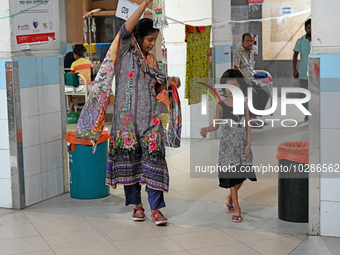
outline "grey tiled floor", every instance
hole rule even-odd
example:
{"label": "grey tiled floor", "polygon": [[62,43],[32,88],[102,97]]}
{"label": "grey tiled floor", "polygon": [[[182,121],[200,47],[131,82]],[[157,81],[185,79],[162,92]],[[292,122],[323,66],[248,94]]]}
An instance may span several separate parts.
{"label": "grey tiled floor", "polygon": [[[68,193],[39,203],[19,211],[0,208],[0,254],[42,255],[65,254],[75,255],[118,254],[171,254],[175,255],[188,254],[245,254],[249,255],[256,254],[280,255],[293,254],[340,254],[339,238],[306,236],[308,229],[307,224],[285,222],[277,218],[277,199],[278,195],[277,178],[258,178],[257,182],[246,181],[240,190],[239,195],[243,219],[242,223],[232,223],[230,219],[231,215],[225,212],[224,203],[228,191],[218,187],[218,178],[190,178],[190,151],[192,145],[188,139],[183,139],[181,149],[167,150],[167,160],[170,177],[170,192],[165,194],[166,207],[161,210],[170,221],[167,227],[156,227],[151,221],[145,190],[142,192],[147,218],[146,222],[133,222],[131,218],[132,206],[124,207],[124,194],[122,186],[112,191],[110,196],[93,200],[80,200],[71,198]],[[283,141],[308,140],[307,122],[300,122],[297,128],[288,132],[284,129],[267,127],[252,131],[252,147],[254,155],[254,164],[266,163],[277,164],[275,157],[277,145]],[[213,146],[217,141],[205,141],[211,154],[216,154],[218,149]],[[289,111],[290,117],[302,120],[304,117]],[[67,130],[73,130],[75,126],[69,125]]]}

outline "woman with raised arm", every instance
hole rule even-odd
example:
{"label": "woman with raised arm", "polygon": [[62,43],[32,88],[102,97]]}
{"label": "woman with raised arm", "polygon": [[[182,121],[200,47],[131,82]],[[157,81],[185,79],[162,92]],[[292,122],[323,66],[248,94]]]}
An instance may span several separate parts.
{"label": "woman with raised arm", "polygon": [[[156,61],[154,55],[150,52],[154,47],[159,31],[153,27],[153,20],[145,18],[139,20],[144,11],[151,0],[144,0],[139,7],[122,26],[107,55],[97,76],[88,101],[93,102],[86,104],[78,123],[77,136],[96,140],[103,127],[107,102],[107,87],[115,74],[115,99],[108,158],[106,183],[114,188],[119,184],[124,185],[126,205],[131,204],[135,205],[132,216],[134,221],[144,221],[145,217],[143,205],[141,199],[141,185],[145,184],[151,211],[151,217],[157,226],[167,224],[167,219],[159,209],[165,206],[163,191],[167,192],[169,188],[169,178],[167,165],[165,159],[164,135],[156,98],[157,93],[171,85],[179,87],[180,83],[179,79],[174,77],[168,79],[156,69]],[[88,124],[93,119],[92,126]]]}

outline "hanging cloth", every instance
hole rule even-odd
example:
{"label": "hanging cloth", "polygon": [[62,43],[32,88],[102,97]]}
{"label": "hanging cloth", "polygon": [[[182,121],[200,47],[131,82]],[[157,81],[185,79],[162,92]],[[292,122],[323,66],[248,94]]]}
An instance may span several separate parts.
{"label": "hanging cloth", "polygon": [[[202,86],[197,84],[198,79],[207,79],[209,76],[209,58],[210,42],[211,26],[192,26],[186,25],[185,27],[187,47],[186,75],[185,88],[185,97],[188,101],[189,105],[199,103],[201,102],[201,98],[202,90],[197,88]],[[203,81],[206,82],[206,80]]]}

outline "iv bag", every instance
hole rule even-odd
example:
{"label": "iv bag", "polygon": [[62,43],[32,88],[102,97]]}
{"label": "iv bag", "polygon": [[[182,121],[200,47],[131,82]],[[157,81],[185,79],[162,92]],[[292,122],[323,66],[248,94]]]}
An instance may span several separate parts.
{"label": "iv bag", "polygon": [[154,28],[162,29],[163,28],[168,27],[168,24],[167,19],[165,13],[165,1],[163,0],[154,0],[153,3],[153,20]]}

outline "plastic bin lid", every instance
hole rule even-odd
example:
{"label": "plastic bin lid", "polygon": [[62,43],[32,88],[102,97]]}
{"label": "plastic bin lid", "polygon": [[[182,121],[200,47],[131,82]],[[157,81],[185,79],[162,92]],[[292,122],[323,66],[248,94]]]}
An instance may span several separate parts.
{"label": "plastic bin lid", "polygon": [[[72,144],[87,145],[92,145],[91,140],[89,139],[82,139],[76,138],[76,130],[75,130],[68,132],[65,136],[66,141],[67,141]],[[102,143],[111,138],[110,133],[107,131],[105,129],[99,137],[99,139],[98,144]]]}
{"label": "plastic bin lid", "polygon": [[308,164],[309,162],[309,142],[307,141],[293,141],[291,142],[286,142],[279,144],[278,148],[278,152],[276,158],[277,159],[284,159],[296,162]]}

